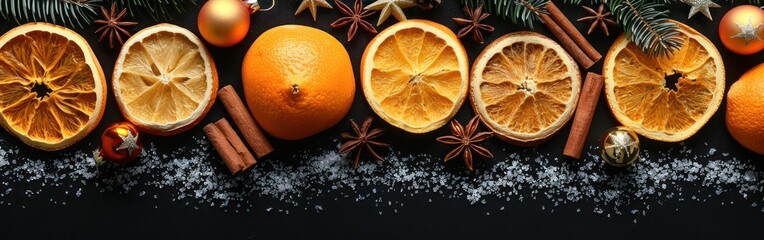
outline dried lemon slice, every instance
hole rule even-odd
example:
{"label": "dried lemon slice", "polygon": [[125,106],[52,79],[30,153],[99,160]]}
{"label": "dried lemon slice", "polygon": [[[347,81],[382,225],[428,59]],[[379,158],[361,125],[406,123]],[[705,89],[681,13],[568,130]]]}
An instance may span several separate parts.
{"label": "dried lemon slice", "polygon": [[198,37],[186,29],[170,24],[158,24],[138,32],[125,42],[116,63],[113,80],[114,94],[121,111],[127,119],[148,133],[160,135],[173,135],[184,131],[196,125],[208,111],[214,102],[218,86],[218,78],[213,59]]}

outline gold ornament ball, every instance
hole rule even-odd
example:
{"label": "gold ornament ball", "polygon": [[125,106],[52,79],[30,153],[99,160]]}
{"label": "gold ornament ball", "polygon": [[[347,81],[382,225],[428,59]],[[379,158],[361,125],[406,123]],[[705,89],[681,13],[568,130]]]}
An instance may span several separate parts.
{"label": "gold ornament ball", "polygon": [[631,128],[620,126],[608,130],[603,136],[600,141],[600,146],[601,156],[606,163],[618,167],[623,167],[631,165],[638,159],[640,150],[640,143],[637,135]]}
{"label": "gold ornament ball", "polygon": [[229,47],[241,42],[248,32],[250,24],[250,14],[246,5],[239,0],[210,0],[204,4],[199,13],[198,18],[198,27],[201,34],[204,39],[211,44],[220,47]]}

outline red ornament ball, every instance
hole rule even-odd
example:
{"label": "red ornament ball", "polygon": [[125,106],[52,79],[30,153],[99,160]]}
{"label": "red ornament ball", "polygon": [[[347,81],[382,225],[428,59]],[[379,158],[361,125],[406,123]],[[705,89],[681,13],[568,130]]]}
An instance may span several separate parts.
{"label": "red ornament ball", "polygon": [[721,20],[719,26],[719,35],[722,42],[725,47],[732,52],[742,55],[748,55],[756,53],[764,49],[764,10],[758,7],[751,5],[742,5],[732,9],[725,14]]}
{"label": "red ornament ball", "polygon": [[199,30],[203,38],[211,44],[220,47],[230,47],[242,41],[249,31],[250,23],[250,8],[243,2],[239,0],[210,0],[203,5],[199,13],[197,22]]}
{"label": "red ornament ball", "polygon": [[101,145],[100,154],[102,158],[115,163],[123,164],[128,163],[136,159],[140,154],[142,150],[142,136],[138,131],[136,126],[128,122],[118,122],[108,127],[103,133],[101,137]]}

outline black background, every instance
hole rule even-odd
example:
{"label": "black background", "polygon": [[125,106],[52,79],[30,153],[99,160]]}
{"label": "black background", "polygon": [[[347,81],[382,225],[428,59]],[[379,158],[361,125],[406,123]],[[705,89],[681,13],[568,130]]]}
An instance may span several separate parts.
{"label": "black background", "polygon": [[[327,203],[322,212],[296,210],[286,214],[258,209],[258,204],[276,200],[270,199],[253,199],[254,211],[243,213],[234,213],[211,207],[194,208],[173,203],[170,199],[145,197],[92,190],[82,197],[68,200],[66,205],[52,203],[49,199],[64,198],[68,196],[48,196],[29,198],[22,195],[4,201],[25,203],[25,210],[18,205],[0,206],[0,239],[97,237],[134,239],[140,236],[155,239],[166,237],[173,239],[230,237],[238,239],[287,238],[327,238],[331,237],[381,239],[393,237],[436,239],[477,237],[500,238],[556,238],[560,239],[611,238],[640,239],[646,237],[692,239],[761,239],[764,234],[764,213],[736,194],[727,194],[706,203],[669,201],[651,208],[648,216],[633,224],[631,217],[609,217],[592,213],[593,203],[584,201],[556,207],[554,213],[540,209],[546,200],[534,200],[509,203],[507,210],[485,215],[485,208],[497,209],[491,206],[471,206],[465,199],[448,199],[422,194],[415,198],[407,198],[405,206],[398,208],[398,213],[379,216],[371,201],[354,202],[351,198]],[[346,42],[345,29],[334,30],[328,25],[341,16],[337,10],[318,8],[318,21],[314,22],[307,10],[297,16],[292,16],[300,1],[281,0],[273,11],[254,13],[249,34],[243,42],[231,48],[208,46],[217,64],[221,87],[229,84],[241,91],[240,75],[241,61],[249,46],[263,31],[282,24],[302,24],[325,30],[345,44],[358,77],[358,64],[366,44],[374,36],[360,30],[352,42]],[[724,1],[722,9],[711,9],[715,21],[708,20],[700,14],[687,21],[688,6],[679,2],[670,7],[672,18],[686,23],[704,34],[716,44],[725,60],[728,87],[746,70],[761,62],[761,53],[748,56],[737,56],[724,49],[717,33],[718,21],[731,6]],[[719,110],[704,128],[684,143],[691,149],[701,149],[705,141],[731,157],[761,159],[734,142],[724,127],[724,101]],[[385,139],[403,153],[425,152],[437,156],[445,154],[449,148],[431,141],[437,136],[448,134],[445,127],[428,134],[414,135],[390,128]],[[272,141],[277,150],[274,155],[281,159],[290,158],[292,152],[307,148],[331,147],[336,143],[316,144],[350,129],[346,120],[332,128],[309,139],[294,142]],[[435,20],[455,31],[459,29],[451,17],[463,17],[459,0],[444,0],[442,5],[430,12],[412,8],[405,11],[408,17]],[[94,25],[83,29],[74,29],[88,40],[98,57],[107,76],[111,76],[118,49],[110,49],[105,41],[99,44]],[[98,139],[105,126],[123,120],[110,94],[105,115],[97,129],[71,149],[85,148],[98,145]],[[594,144],[605,130],[617,125],[602,97],[600,101],[587,144]],[[147,137],[145,141],[154,142],[159,149],[173,149],[184,144],[192,136],[201,136],[201,126],[172,137]],[[172,23],[185,27],[198,35],[196,17],[203,0],[188,9],[186,13],[175,14]],[[492,16],[486,22],[496,27],[496,32],[486,35],[486,44],[506,33],[527,29]],[[610,38],[596,32],[586,38],[604,55],[621,30],[612,26]],[[348,117],[360,120],[372,113],[358,85],[354,104]],[[537,149],[543,152],[561,154],[569,129],[567,125],[559,134]],[[3,130],[0,137],[19,146],[23,154],[43,158],[50,155],[27,147]],[[572,21],[584,15],[581,7],[556,2]],[[217,102],[200,126],[226,116],[221,105]],[[466,37],[463,41],[472,62],[483,48]],[[678,145],[643,140],[643,148],[660,150]],[[485,145],[492,149],[507,147],[509,152],[522,150],[497,140],[491,140]],[[466,103],[455,117],[465,123],[474,114]],[[128,17],[140,22],[133,32],[156,23],[147,17]],[[15,26],[13,22],[1,22],[0,29],[1,34]],[[462,171],[461,162],[447,168],[452,171]],[[580,30],[586,32],[588,24],[573,22]],[[542,24],[534,30],[551,37]],[[379,30],[395,23],[391,17]],[[748,199],[762,199],[762,193],[756,193]],[[601,62],[590,70],[600,72]],[[478,163],[476,168],[489,168],[483,163]],[[376,24],[377,14],[368,21]],[[587,209],[581,213],[576,212],[577,208]],[[441,164],[438,159],[433,159],[433,164]],[[495,159],[507,159],[498,154]],[[721,205],[723,201],[737,203]]]}

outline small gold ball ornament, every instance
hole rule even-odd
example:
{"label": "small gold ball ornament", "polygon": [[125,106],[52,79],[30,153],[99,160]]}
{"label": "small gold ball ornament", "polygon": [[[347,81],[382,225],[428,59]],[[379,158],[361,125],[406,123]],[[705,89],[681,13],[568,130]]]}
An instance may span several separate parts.
{"label": "small gold ball ornament", "polygon": [[638,159],[640,150],[640,143],[637,135],[631,128],[620,126],[608,130],[603,136],[600,141],[600,147],[601,155],[604,161],[609,164],[618,167],[623,167],[631,165]]}
{"label": "small gold ball ornament", "polygon": [[203,38],[211,44],[220,47],[230,47],[242,41],[249,31],[250,23],[250,7],[245,3],[239,0],[210,0],[203,5],[199,13],[197,22],[199,30]]}

